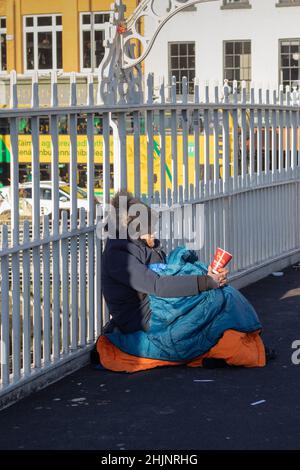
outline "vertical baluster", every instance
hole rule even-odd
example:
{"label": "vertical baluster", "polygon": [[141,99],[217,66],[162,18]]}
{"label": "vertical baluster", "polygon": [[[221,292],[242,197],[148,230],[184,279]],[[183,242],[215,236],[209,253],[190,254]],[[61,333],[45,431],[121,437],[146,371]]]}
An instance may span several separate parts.
{"label": "vertical baluster", "polygon": [[[182,121],[182,135],[183,157],[183,196],[185,202],[189,199],[189,168],[188,145],[188,133],[189,129],[188,122],[188,109],[183,109],[181,113]],[[182,96],[183,104],[187,104],[188,98],[188,85],[187,78],[183,76],[182,83]]]}
{"label": "vertical baluster", "polygon": [[[214,144],[214,194],[218,194],[219,190],[220,172],[219,161],[220,157],[219,146],[220,131],[219,127],[219,109],[215,108],[213,112],[213,122]],[[216,84],[214,94],[214,100],[216,105],[220,104],[219,103],[219,88]]]}
{"label": "vertical baluster", "polygon": [[[237,84],[238,83],[234,82],[234,87],[233,100],[235,107],[232,112],[233,134],[233,162],[231,161],[230,162],[233,169],[233,191],[237,190],[238,186],[238,175],[239,153],[239,144],[238,121],[238,97]],[[230,154],[230,161],[232,159]]]}
{"label": "vertical baluster", "polygon": [[292,146],[291,161],[291,173],[290,173],[293,177],[297,164],[297,150],[298,140],[299,126],[297,129],[297,115],[296,106],[298,105],[297,100],[297,94],[296,87],[293,88],[292,99],[292,104],[294,109],[292,111],[292,141],[291,148]]}
{"label": "vertical baluster", "polygon": [[[285,152],[284,171],[285,177],[289,175],[289,171],[291,162],[291,113],[288,109],[285,112],[285,121],[286,127],[285,125],[286,141]],[[286,106],[290,108],[291,106],[291,97],[290,86],[286,87]]]}
{"label": "vertical baluster", "polygon": [[[100,217],[96,214],[96,224],[97,228],[96,233],[94,238],[95,242],[95,289],[94,287],[95,295],[95,330],[96,336],[99,336],[102,330],[102,317],[103,313],[102,309],[103,305],[102,299],[101,278],[101,266],[102,244],[102,231],[99,227]],[[97,208],[98,211],[98,205]]]}
{"label": "vertical baluster", "polygon": [[[229,185],[230,167],[230,140],[229,117],[229,112],[224,106],[223,113],[223,120],[222,124],[223,134],[223,188],[224,194],[228,192]],[[225,83],[224,88],[224,103],[225,105],[229,103],[229,88],[227,83]]]}
{"label": "vertical baluster", "polygon": [[[163,109],[159,111],[159,122],[160,144],[160,194],[161,204],[166,204],[166,172],[170,170],[166,167],[166,149],[165,116],[165,112]],[[160,102],[163,106],[165,103],[165,84],[163,78],[160,85]],[[169,173],[167,176],[170,177]]]}
{"label": "vertical baluster", "polygon": [[283,89],[281,86],[279,94],[279,102],[281,109],[280,107],[279,114],[279,135],[278,137],[279,145],[278,152],[279,150],[278,157],[278,168],[279,176],[282,176],[283,162],[283,131],[284,113],[282,109],[283,103]]}
{"label": "vertical baluster", "polygon": [[[266,108],[265,111],[265,170],[264,170],[267,177],[267,182],[268,180],[270,169],[270,112],[268,108]],[[266,106],[270,106],[270,91],[268,88],[266,91]]]}
{"label": "vertical baluster", "polygon": [[118,114],[118,134],[119,138],[120,158],[120,186],[118,189],[127,190],[127,156],[126,133],[126,113],[122,112]]}
{"label": "vertical baluster", "polygon": [[[52,184],[52,233],[54,237],[59,237],[59,147],[58,124],[58,115],[52,114],[50,117],[50,127],[52,154],[51,166]],[[54,241],[52,244],[52,324],[52,339],[53,343],[52,348],[53,355],[55,360],[59,359],[60,345],[60,283],[59,260],[59,241]],[[53,71],[51,77],[51,87],[52,91],[51,96],[51,104],[54,109],[58,106],[57,85],[57,75],[55,71]],[[46,355],[50,354],[47,349]],[[49,329],[49,335],[51,335],[51,331]]]}
{"label": "vertical baluster", "polygon": [[[33,210],[32,224],[33,230],[33,238],[36,242],[40,240],[40,181],[39,128],[39,117],[35,116],[31,117],[32,133],[32,180],[33,184],[32,188]],[[34,335],[34,366],[39,369],[41,365],[41,287],[40,278],[41,274],[40,269],[40,246],[35,246],[32,251],[33,261],[33,313]],[[35,72],[32,79],[32,108],[39,108],[38,83],[38,76]]]}
{"label": "vertical baluster", "polygon": [[262,90],[263,89],[259,88],[258,93],[258,97],[257,118],[257,170],[256,168],[257,174],[257,179],[258,183],[261,183],[262,179],[261,180],[262,174],[262,159],[263,145],[262,124]]}
{"label": "vertical baluster", "polygon": [[[94,155],[95,153],[94,130],[94,121],[95,117],[94,113],[88,113],[87,118],[87,140],[88,150],[87,173],[88,203],[87,225],[90,227],[94,226],[95,220],[95,183],[94,179],[95,169]],[[88,338],[84,338],[91,342],[94,340],[94,232],[89,232],[86,237],[85,250],[87,248],[87,255],[85,251],[85,256],[87,256],[87,279],[86,278],[87,290],[87,299],[88,305],[85,305],[87,317]],[[94,105],[94,95],[93,74],[88,74],[88,98],[87,102],[88,106],[93,107]]]}
{"label": "vertical baluster", "polygon": [[[194,165],[194,173],[195,177],[194,178],[195,198],[198,199],[199,197],[200,170],[200,121],[199,108],[195,108],[193,113],[194,129],[194,146],[195,150]],[[195,88],[194,97],[195,105],[198,106],[200,101],[199,92],[199,81],[197,78],[195,81]]]}
{"label": "vertical baluster", "polygon": [[255,107],[254,109],[255,102],[255,98],[253,85],[251,86],[250,97],[250,112],[249,127],[250,125],[249,134],[249,142],[250,146],[249,151],[249,167],[250,183],[252,183],[254,178],[254,170],[255,153],[256,149],[255,142]]}
{"label": "vertical baluster", "polygon": [[[148,191],[148,203],[153,202],[154,186],[154,177],[153,179],[154,170],[153,157],[154,159],[153,128],[153,110],[148,109],[146,113],[147,131],[147,169]],[[153,96],[154,92],[153,85],[154,87],[153,78],[153,74],[149,74],[147,79],[148,97],[147,103],[150,107],[153,103]]]}
{"label": "vertical baluster", "polygon": [[86,213],[84,208],[80,208],[80,229],[82,232],[79,237],[79,281],[80,303],[79,302],[80,310],[80,320],[79,325],[80,329],[79,333],[79,342],[80,346],[84,346],[86,343],[87,319],[86,314],[86,279],[87,275],[86,268],[86,234],[84,230],[86,227]]}
{"label": "vertical baluster", "polygon": [[69,295],[69,240],[66,236],[68,232],[68,213],[65,211],[62,212],[61,247],[61,278],[62,286],[61,293],[62,315],[62,350],[63,354],[67,354],[69,350],[70,340],[70,329],[69,316],[70,312],[69,301],[70,296]]}
{"label": "vertical baluster", "polygon": [[[50,363],[51,351],[51,304],[50,297],[51,299],[50,276],[50,241],[49,216],[45,215],[43,219],[43,238],[44,242],[42,250],[42,268],[43,302],[43,356],[44,364],[47,365]],[[29,269],[26,275],[29,276]],[[24,227],[24,234],[25,232],[25,225]],[[24,239],[25,242],[25,236]]]}
{"label": "vertical baluster", "polygon": [[140,159],[140,145],[141,141],[140,130],[140,123],[141,115],[139,111],[134,111],[133,114],[134,136],[134,193],[139,199],[141,192],[141,177],[140,168],[141,164]]}
{"label": "vertical baluster", "polygon": [[[10,323],[9,300],[9,255],[3,255],[0,257],[1,265],[1,287],[0,291],[1,299],[1,316],[0,320],[1,330],[1,340],[0,344],[1,348],[1,359],[0,363],[1,373],[1,383],[3,388],[9,385],[10,369]],[[2,249],[4,251],[8,249],[8,227],[4,223],[1,227]]]}
{"label": "vertical baluster", "polygon": [[[71,304],[72,308],[71,315],[71,349],[74,350],[77,348],[78,340],[78,260],[77,247],[78,237],[73,234],[70,241],[71,280]],[[77,195],[77,113],[73,111],[69,116],[70,122],[70,137],[71,151],[70,170],[71,214],[71,231],[76,231],[78,222]],[[73,72],[71,75],[71,106],[76,106],[76,76]]]}
{"label": "vertical baluster", "polygon": [[[19,168],[18,145],[18,118],[10,118],[11,159],[10,164],[11,192],[11,221],[12,245],[15,246],[19,244]],[[20,377],[20,279],[19,256],[18,252],[12,256],[12,290],[13,294],[12,303],[12,344],[13,372],[14,380],[17,381]],[[12,71],[10,74],[10,105],[12,109],[18,108],[17,89],[17,81],[16,72]]]}
{"label": "vertical baluster", "polygon": [[173,203],[178,203],[178,165],[177,142],[177,116],[176,105],[177,101],[176,92],[176,77],[172,77],[171,94],[171,102],[174,107],[171,111],[171,142],[172,164],[172,195]]}
{"label": "vertical baluster", "polygon": [[248,171],[247,168],[247,126],[246,103],[246,82],[244,81],[242,82],[241,105],[241,187],[244,188],[246,187],[246,176]]}
{"label": "vertical baluster", "polygon": [[[209,110],[206,106],[204,109],[204,195],[208,195],[209,191],[208,190],[209,186],[210,172],[210,136],[209,121],[210,117],[209,114]],[[205,104],[209,104],[209,87],[205,85]]]}
{"label": "vertical baluster", "polygon": [[104,113],[103,116],[103,202],[104,206],[109,203],[110,199],[110,121],[108,113]]}
{"label": "vertical baluster", "polygon": [[277,99],[276,90],[274,90],[273,93],[273,103],[274,107],[272,111],[272,181],[276,180],[275,179],[275,175],[277,170],[277,112],[275,107],[277,104]]}

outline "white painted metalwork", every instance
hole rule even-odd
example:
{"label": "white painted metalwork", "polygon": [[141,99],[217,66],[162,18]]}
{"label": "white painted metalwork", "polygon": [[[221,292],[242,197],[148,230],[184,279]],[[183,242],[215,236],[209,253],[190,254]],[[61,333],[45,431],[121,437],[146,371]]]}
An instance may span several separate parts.
{"label": "white painted metalwork", "polygon": [[[32,103],[30,107],[18,106],[18,84],[15,72],[11,73],[10,106],[0,110],[0,118],[9,120],[11,151],[11,210],[9,220],[1,222],[0,253],[0,306],[1,363],[0,400],[3,405],[22,394],[22,390],[33,388],[36,380],[57,376],[81,363],[79,359],[86,355],[109,316],[101,294],[101,264],[102,240],[96,237],[96,224],[99,219],[94,203],[95,153],[94,116],[102,118],[103,168],[103,205],[108,204],[115,189],[126,188],[163,208],[160,223],[160,233],[167,235],[163,241],[167,251],[181,244],[189,244],[192,232],[204,243],[196,247],[203,262],[209,263],[217,245],[231,251],[234,257],[231,269],[231,278],[238,287],[300,258],[300,95],[298,89],[288,90],[252,90],[248,100],[244,83],[239,95],[235,86],[231,94],[227,83],[223,86],[214,85],[213,94],[207,85],[202,91],[196,79],[194,97],[188,95],[186,78],[182,84],[183,93],[179,99],[176,93],[176,79],[169,84],[170,96],[165,96],[165,83],[161,82],[158,97],[154,94],[153,77],[149,76],[146,82],[146,101],[139,87],[129,99],[122,87],[116,90],[113,82],[108,84],[104,67],[100,74],[99,88],[107,95],[102,105],[94,101],[93,76],[89,75],[86,81],[86,104],[77,104],[78,76],[70,74],[70,102],[68,106],[59,106],[56,73],[51,74],[51,106],[41,106],[37,74],[32,75]],[[19,210],[19,134],[18,119],[31,118],[32,174],[33,200],[32,218],[25,221]],[[49,116],[51,148],[52,207],[50,216],[41,217],[40,192],[39,118]],[[59,207],[59,143],[58,124],[60,117],[68,115],[70,142],[70,184],[71,206],[69,215]],[[87,118],[87,153],[88,197],[87,210],[77,208],[77,163],[78,159],[77,120],[83,115]],[[123,13],[117,10],[113,24],[115,29]],[[197,225],[199,212],[204,214],[204,227]],[[114,51],[117,62],[121,51],[119,41]],[[178,0],[171,4],[180,8]],[[112,165],[114,181],[110,181]],[[111,137],[111,126],[116,130]],[[184,2],[189,5],[202,2]]]}
{"label": "white painted metalwork", "polygon": [[[159,32],[168,21],[175,15],[190,6],[198,4],[219,1],[217,0],[142,0],[129,19],[125,20],[126,7],[121,0],[115,0],[112,9],[110,17],[110,22],[105,25],[105,45],[106,49],[104,58],[99,68],[99,80],[98,101],[109,104],[120,103],[136,103],[140,102],[143,91],[142,77],[140,65],[149,53]],[[140,33],[140,21],[146,18],[151,18],[153,25],[151,33]]]}
{"label": "white painted metalwork", "polygon": [[[70,79],[70,107],[58,106],[56,74],[52,74],[52,98],[50,107],[39,107],[38,75],[32,77],[32,107],[18,107],[16,74],[11,73],[11,107],[0,111],[0,117],[10,121],[11,151],[11,216],[7,224],[2,223],[0,244],[1,288],[1,389],[2,403],[39,377],[59,366],[88,351],[109,315],[101,297],[101,264],[102,241],[95,237],[96,226],[94,200],[94,115],[102,116],[103,162],[103,203],[108,204],[115,185],[111,180],[110,152],[113,140],[110,134],[110,121],[113,114],[118,132],[119,159],[113,161],[113,174],[119,176],[119,187],[129,187],[136,194],[165,208],[161,223],[161,232],[169,232],[164,242],[167,250],[189,241],[189,234],[195,232],[201,238],[195,214],[203,207],[204,219],[204,245],[198,249],[201,260],[209,264],[216,246],[222,246],[234,254],[230,278],[240,285],[300,258],[300,133],[299,90],[264,91],[253,89],[248,100],[244,86],[239,96],[235,90],[230,95],[227,83],[221,88],[214,84],[214,101],[208,100],[211,95],[208,85],[201,91],[196,81],[194,98],[188,97],[185,79],[182,98],[176,98],[176,81],[172,80],[170,100],[166,100],[164,82],[157,98],[153,98],[153,76],[147,79],[147,100],[137,105],[121,104],[100,106],[94,103],[91,76],[87,79],[87,102],[84,106],[76,104],[77,87],[75,74]],[[33,218],[24,222],[19,213],[19,173],[18,120],[21,116],[32,119]],[[49,116],[52,159],[52,213],[41,219],[39,196],[39,120],[40,116]],[[60,116],[68,114],[70,127],[71,216],[59,209],[58,188],[59,137],[57,124]],[[77,210],[77,118],[84,113],[87,120],[87,140],[88,210]],[[175,204],[176,208],[168,219],[168,207]],[[128,141],[132,137],[132,154],[128,154]],[[189,213],[184,212],[185,205],[190,205]],[[128,119],[132,119],[132,134]]]}

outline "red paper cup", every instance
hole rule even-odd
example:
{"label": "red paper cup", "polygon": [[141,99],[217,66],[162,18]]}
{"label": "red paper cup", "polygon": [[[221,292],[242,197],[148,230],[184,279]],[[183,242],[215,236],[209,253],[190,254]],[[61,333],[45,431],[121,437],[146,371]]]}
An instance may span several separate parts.
{"label": "red paper cup", "polygon": [[221,248],[217,248],[213,261],[211,265],[212,271],[216,274],[218,274],[218,270],[225,267],[231,260],[233,257],[230,253]]}

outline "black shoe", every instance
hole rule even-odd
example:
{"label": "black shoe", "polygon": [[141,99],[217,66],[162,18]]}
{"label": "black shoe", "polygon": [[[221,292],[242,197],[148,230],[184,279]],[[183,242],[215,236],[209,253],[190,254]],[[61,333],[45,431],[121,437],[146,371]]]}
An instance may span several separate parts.
{"label": "black shoe", "polygon": [[203,368],[208,369],[222,368],[229,367],[225,360],[223,359],[208,358],[204,358],[202,362],[202,364]]}
{"label": "black shoe", "polygon": [[268,347],[265,347],[266,362],[269,362],[270,360],[274,360],[278,357],[277,356],[276,350]]}
{"label": "black shoe", "polygon": [[98,365],[100,364],[100,360],[96,345],[96,343],[90,353],[90,363],[93,365]]}

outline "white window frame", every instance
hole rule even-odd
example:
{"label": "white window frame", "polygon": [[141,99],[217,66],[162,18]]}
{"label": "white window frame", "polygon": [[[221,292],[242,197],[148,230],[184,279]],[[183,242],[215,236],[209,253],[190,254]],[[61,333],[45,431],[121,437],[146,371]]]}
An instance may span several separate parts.
{"label": "white window frame", "polygon": [[[196,70],[196,59],[197,61],[196,48],[197,48],[196,41],[172,41],[168,42],[168,74],[170,83],[171,83],[172,75],[173,75],[172,71],[175,70],[181,71],[183,70],[179,66],[177,69],[172,67],[171,46],[175,44],[180,46],[181,44],[188,45],[193,44],[194,46],[194,53],[195,63],[194,68],[192,67],[188,67],[185,69],[186,71],[190,71],[194,70],[194,72],[195,76],[193,80],[194,82],[193,87],[195,86]],[[182,96],[182,92],[177,93],[177,81],[176,83],[176,94],[179,98],[180,97]],[[189,87],[192,82],[191,80],[188,80],[188,94],[191,95],[191,93],[189,93]],[[181,80],[180,84],[181,92],[182,90],[182,82]],[[180,52],[177,57],[179,58],[181,57]],[[189,52],[186,57],[190,57]]]}
{"label": "white window frame", "polygon": [[84,73],[95,72],[97,68],[95,63],[93,63],[95,60],[95,53],[94,55],[95,47],[95,40],[94,36],[91,40],[92,52],[92,58],[91,62],[92,66],[91,68],[83,68],[83,31],[90,31],[92,36],[92,31],[91,24],[83,24],[83,15],[91,15],[91,18],[93,18],[93,31],[105,31],[105,23],[95,23],[94,20],[95,15],[108,15],[111,13],[108,11],[100,11],[94,12],[86,11],[84,12],[80,12],[80,67],[80,71]]}
{"label": "white window frame", "polygon": [[[6,74],[8,73],[7,69],[5,70],[3,70],[2,59],[2,55],[0,52],[0,74]],[[3,34],[7,35],[7,27],[3,28],[0,27],[0,32],[1,36]],[[4,19],[7,21],[7,18],[4,16],[0,16],[0,22],[3,18]],[[6,48],[7,46],[7,41],[6,43]],[[6,56],[7,54],[7,49],[6,51]]]}
{"label": "white window frame", "polygon": [[[52,70],[63,71],[63,69],[57,69],[57,42],[56,33],[63,31],[63,25],[56,25],[56,17],[62,17],[62,14],[40,14],[38,15],[25,15],[23,18],[23,45],[24,43],[23,51],[24,69],[24,73],[28,74],[32,74],[35,72],[42,74],[51,72]],[[53,69],[38,69],[38,32],[45,32],[52,33],[52,49]],[[27,69],[27,45],[26,34],[28,33],[33,33],[34,37],[34,69]],[[52,26],[37,26],[37,20],[42,17],[52,17]],[[26,18],[33,18],[33,26],[26,26]]]}

